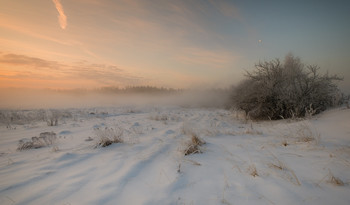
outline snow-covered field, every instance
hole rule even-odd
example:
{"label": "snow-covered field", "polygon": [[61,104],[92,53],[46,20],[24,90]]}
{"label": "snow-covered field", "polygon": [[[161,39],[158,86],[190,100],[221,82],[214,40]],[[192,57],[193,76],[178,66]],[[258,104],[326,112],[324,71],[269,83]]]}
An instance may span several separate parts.
{"label": "snow-covered field", "polygon": [[[58,126],[49,126],[42,120],[32,120],[20,123],[21,125],[3,123],[0,128],[0,204],[162,204],[350,204],[350,109],[339,108],[328,111],[309,120],[297,121],[280,121],[248,122],[241,119],[238,114],[227,110],[204,108],[186,108],[174,106],[148,107],[121,107],[110,108],[76,109],[63,110],[67,114],[58,120]],[[20,140],[24,138],[28,141],[44,132],[55,132],[57,137],[53,144],[41,148],[17,150]],[[200,147],[200,152],[188,155],[184,154],[194,134],[207,142]],[[114,133],[122,134],[123,143],[115,143],[106,147],[97,146],[101,137],[110,137]]]}

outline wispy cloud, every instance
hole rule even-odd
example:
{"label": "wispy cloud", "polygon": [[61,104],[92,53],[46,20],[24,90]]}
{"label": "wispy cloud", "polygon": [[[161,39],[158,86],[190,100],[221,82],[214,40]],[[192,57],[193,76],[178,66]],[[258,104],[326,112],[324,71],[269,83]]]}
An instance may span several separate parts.
{"label": "wispy cloud", "polygon": [[63,7],[60,1],[61,0],[53,0],[53,4],[54,3],[57,10],[59,14],[58,17],[59,23],[62,29],[65,29],[67,25],[67,17],[64,12]]}
{"label": "wispy cloud", "polygon": [[142,84],[145,80],[145,79],[128,73],[114,65],[101,63],[99,64],[90,63],[86,61],[71,63],[65,63],[22,55],[1,53],[0,56],[0,78],[7,80],[13,80],[25,84],[26,81],[31,80],[40,80],[70,83],[78,82],[85,82],[85,84],[90,83],[91,86],[116,86],[135,85]]}
{"label": "wispy cloud", "polygon": [[[70,7],[80,10],[67,15],[80,27],[69,32],[57,33],[57,26],[50,20],[45,21],[45,29],[32,29],[14,18],[0,19],[0,28],[4,28],[12,33],[19,32],[23,38],[8,37],[12,42],[7,43],[9,49],[1,49],[8,52],[17,53],[13,48],[20,47],[19,41],[26,46],[26,50],[37,49],[37,52],[20,51],[29,56],[38,56],[44,59],[58,59],[58,74],[66,76],[70,79],[80,79],[97,84],[130,84],[134,85],[136,81],[144,83],[151,79],[153,84],[161,84],[165,86],[181,87],[206,81],[214,81],[220,75],[215,70],[219,67],[222,74],[237,63],[236,42],[230,32],[235,29],[240,37],[244,13],[236,5],[229,0],[207,1],[197,0],[192,1],[184,0],[171,1],[117,0],[77,0],[68,5],[60,0],[52,0],[58,12],[59,22],[63,30],[67,25],[67,17],[64,12]],[[22,59],[23,65],[16,64],[16,69],[25,68],[31,72],[46,71],[39,59]],[[86,63],[65,63],[61,65],[61,59],[72,62],[81,61],[87,59],[92,62],[98,62],[102,64],[116,64],[122,67],[124,71],[114,71],[110,68]],[[134,79],[134,75],[145,77]],[[55,12],[53,7],[45,8]],[[10,68],[16,62],[8,63]],[[34,28],[42,28],[41,24]],[[126,75],[129,71],[133,75]],[[29,42],[27,36],[31,37]],[[38,72],[38,76],[43,74]],[[15,60],[20,61],[17,57]]]}
{"label": "wispy cloud", "polygon": [[233,18],[238,21],[241,22],[245,21],[243,16],[242,15],[240,11],[231,1],[219,0],[210,0],[210,3],[217,8],[220,12],[221,13],[225,16]]}
{"label": "wispy cloud", "polygon": [[[63,45],[71,46],[72,45],[77,44],[76,41],[68,40],[64,40],[40,33],[33,31],[33,29],[31,29],[21,24],[21,23],[22,22],[11,19],[12,20],[8,20],[5,18],[0,18],[0,28],[13,31],[18,32],[22,34],[42,40],[50,41],[56,43]],[[0,40],[3,40],[5,38],[0,38]],[[16,41],[19,41],[21,39],[16,39]]]}
{"label": "wispy cloud", "polygon": [[181,51],[181,54],[177,55],[177,59],[181,62],[192,65],[197,65],[206,66],[212,69],[220,68],[224,68],[228,66],[229,65],[231,65],[241,57],[236,54],[228,51],[222,50],[213,50],[213,51],[191,47],[187,48],[183,48]]}
{"label": "wispy cloud", "polygon": [[37,68],[44,68],[44,67],[52,69],[56,69],[60,66],[59,65],[56,61],[49,61],[38,58],[30,57],[24,55],[10,54],[5,54],[0,57],[0,64],[8,64],[22,66],[34,66]]}

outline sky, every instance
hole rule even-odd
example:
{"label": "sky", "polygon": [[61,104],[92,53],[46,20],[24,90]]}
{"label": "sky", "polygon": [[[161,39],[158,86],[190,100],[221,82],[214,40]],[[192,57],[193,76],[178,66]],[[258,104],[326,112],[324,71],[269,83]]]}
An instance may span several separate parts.
{"label": "sky", "polygon": [[251,0],[240,1],[220,0],[0,0],[0,88],[33,88],[72,89],[80,88],[89,89],[108,86],[120,86],[147,85],[174,88],[193,88],[228,87],[237,83],[243,79],[245,71],[253,69],[256,62],[277,58],[283,59],[290,52],[301,58],[304,63],[320,65],[322,71],[343,76],[345,80],[339,85],[345,92],[350,91],[350,23],[350,1],[296,0],[291,1]]}

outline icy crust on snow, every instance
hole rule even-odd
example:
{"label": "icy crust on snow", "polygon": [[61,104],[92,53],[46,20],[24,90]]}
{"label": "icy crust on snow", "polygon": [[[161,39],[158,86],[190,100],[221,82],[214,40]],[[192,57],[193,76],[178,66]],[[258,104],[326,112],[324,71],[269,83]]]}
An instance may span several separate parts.
{"label": "icy crust on snow", "polygon": [[[48,126],[46,122],[38,120],[19,124],[2,123],[0,130],[0,204],[318,204],[349,204],[350,200],[350,109],[335,109],[309,120],[251,122],[236,118],[237,114],[227,110],[173,107],[156,107],[69,109],[70,117],[59,119],[57,126]],[[20,139],[36,137],[45,132],[52,132],[58,134],[54,144],[36,149],[17,150]],[[110,128],[122,130],[123,143],[114,143],[105,147],[98,146],[99,137],[96,131]],[[184,156],[185,145],[191,140],[192,135],[197,135],[206,142],[200,147],[201,153]]]}

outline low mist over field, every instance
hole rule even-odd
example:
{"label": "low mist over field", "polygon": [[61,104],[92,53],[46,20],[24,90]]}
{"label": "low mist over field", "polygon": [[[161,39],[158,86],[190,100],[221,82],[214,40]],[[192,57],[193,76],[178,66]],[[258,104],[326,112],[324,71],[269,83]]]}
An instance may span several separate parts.
{"label": "low mist over field", "polygon": [[188,106],[219,107],[223,107],[227,104],[229,96],[229,91],[220,89],[212,90],[169,90],[143,91],[127,90],[129,91],[98,90],[63,90],[59,91],[55,90],[21,89],[11,88],[13,89],[0,89],[0,94],[3,98],[0,102],[0,109],[42,109],[76,108],[99,107],[125,106],[152,105],[171,105]]}

